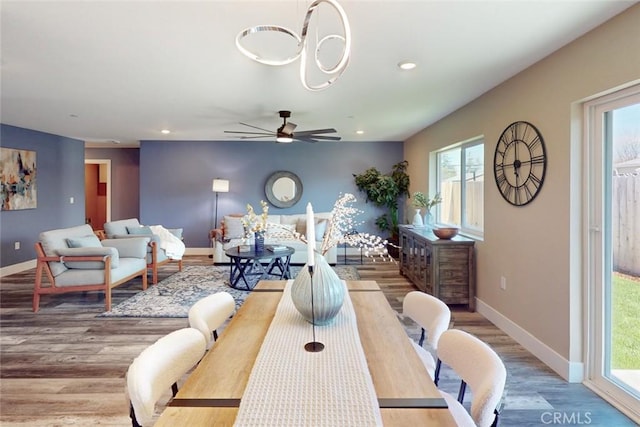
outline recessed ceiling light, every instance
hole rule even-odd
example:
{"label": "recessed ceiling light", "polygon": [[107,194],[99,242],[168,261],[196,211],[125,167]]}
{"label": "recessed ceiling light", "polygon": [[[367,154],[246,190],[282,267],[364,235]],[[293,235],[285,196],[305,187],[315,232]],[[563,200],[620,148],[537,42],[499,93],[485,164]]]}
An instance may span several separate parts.
{"label": "recessed ceiling light", "polygon": [[398,67],[403,70],[411,70],[415,68],[416,66],[417,65],[413,62],[409,61],[403,61],[399,63],[398,62]]}
{"label": "recessed ceiling light", "polygon": [[360,135],[364,134],[364,131],[362,130],[358,130],[357,129],[356,134]]}
{"label": "recessed ceiling light", "polygon": [[165,129],[161,130],[161,133],[164,134],[170,134],[171,132],[171,131],[167,129]]}

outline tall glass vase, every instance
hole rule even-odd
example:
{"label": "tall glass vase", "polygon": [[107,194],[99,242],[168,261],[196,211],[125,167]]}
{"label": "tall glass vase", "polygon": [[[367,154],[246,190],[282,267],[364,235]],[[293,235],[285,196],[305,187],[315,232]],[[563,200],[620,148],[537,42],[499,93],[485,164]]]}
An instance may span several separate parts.
{"label": "tall glass vase", "polygon": [[430,211],[431,210],[427,210],[424,217],[424,225],[429,228],[433,228],[435,225],[434,217],[433,216]]}
{"label": "tall glass vase", "polygon": [[[315,325],[325,325],[331,322],[339,312],[344,301],[345,291],[345,285],[335,272],[327,262],[324,256],[316,254],[313,277],[311,277],[306,263],[294,280],[291,289],[291,296],[294,306],[307,321]],[[313,293],[313,305],[312,302],[312,291]]]}

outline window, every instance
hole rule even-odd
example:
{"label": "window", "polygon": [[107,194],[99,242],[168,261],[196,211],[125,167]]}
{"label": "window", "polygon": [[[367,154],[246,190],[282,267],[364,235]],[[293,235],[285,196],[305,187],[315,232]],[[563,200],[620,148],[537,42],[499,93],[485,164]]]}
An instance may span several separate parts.
{"label": "window", "polygon": [[440,223],[457,226],[465,233],[481,237],[483,233],[484,199],[484,138],[475,138],[468,141],[454,145],[436,153],[436,179],[437,191],[441,194],[442,203],[437,206],[436,221]]}

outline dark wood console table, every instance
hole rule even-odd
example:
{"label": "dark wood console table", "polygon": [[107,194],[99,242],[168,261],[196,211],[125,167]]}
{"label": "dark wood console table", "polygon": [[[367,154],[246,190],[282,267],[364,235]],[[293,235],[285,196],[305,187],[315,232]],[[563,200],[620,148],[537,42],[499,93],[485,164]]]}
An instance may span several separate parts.
{"label": "dark wood console table", "polygon": [[430,228],[418,228],[408,225],[400,225],[399,236],[401,249],[400,254],[400,273],[412,281],[419,289],[440,299],[447,304],[462,304],[467,305],[470,311],[475,311],[475,269],[474,240],[461,236],[457,236],[450,240],[439,239],[432,232]]}

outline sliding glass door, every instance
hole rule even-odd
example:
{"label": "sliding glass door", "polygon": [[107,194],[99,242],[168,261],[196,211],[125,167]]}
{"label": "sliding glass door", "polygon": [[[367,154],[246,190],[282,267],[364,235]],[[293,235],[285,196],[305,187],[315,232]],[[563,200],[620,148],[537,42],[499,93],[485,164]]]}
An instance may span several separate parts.
{"label": "sliding glass door", "polygon": [[640,418],[640,86],[589,102],[586,109],[587,159],[585,171],[588,186],[586,218],[589,229],[587,238],[588,316],[590,321],[587,327],[589,386],[633,417]]}

